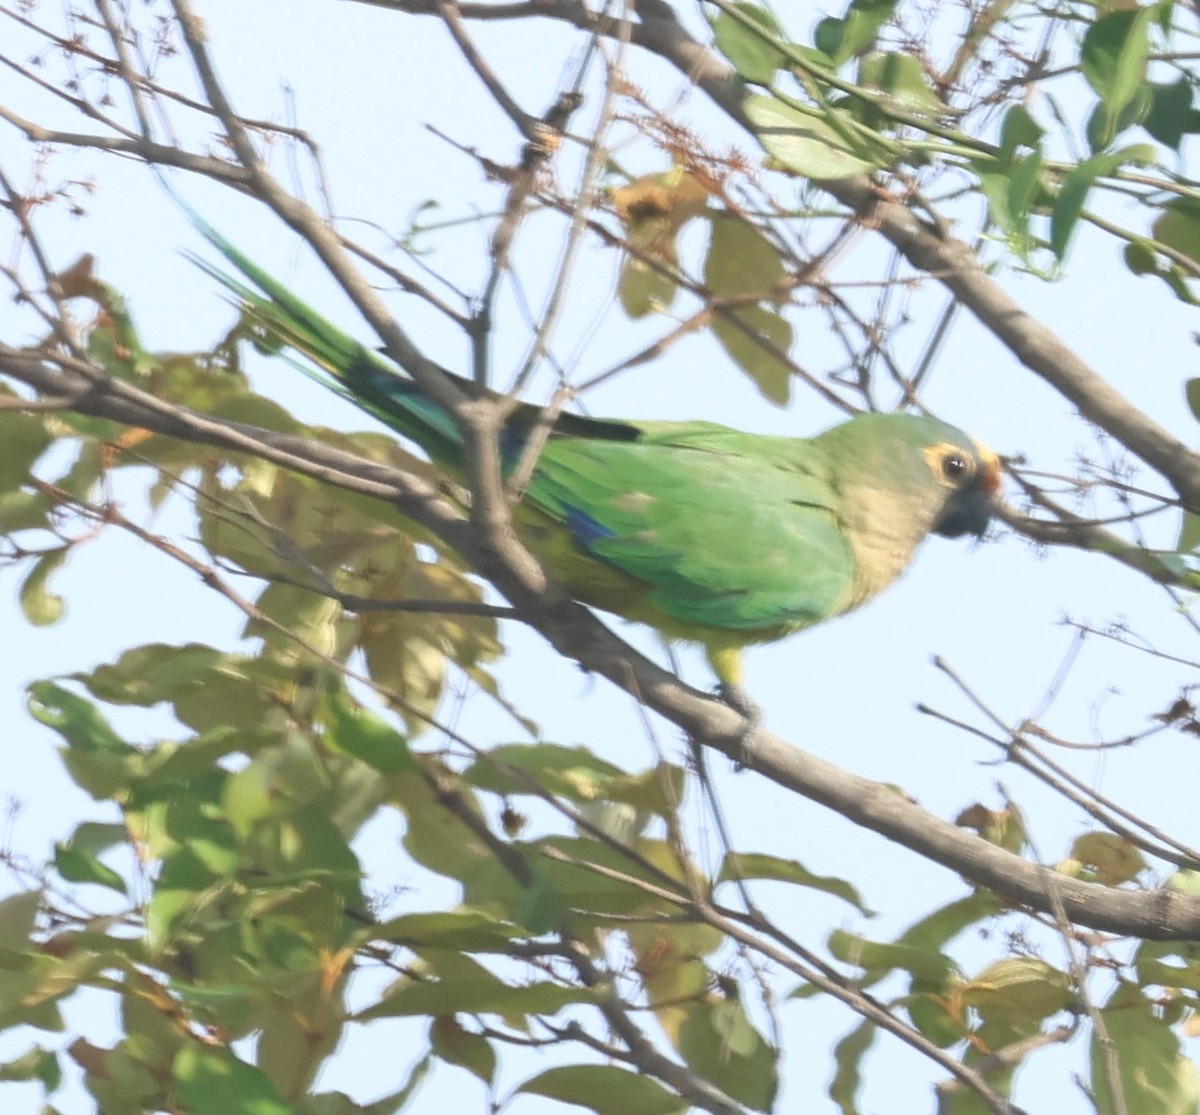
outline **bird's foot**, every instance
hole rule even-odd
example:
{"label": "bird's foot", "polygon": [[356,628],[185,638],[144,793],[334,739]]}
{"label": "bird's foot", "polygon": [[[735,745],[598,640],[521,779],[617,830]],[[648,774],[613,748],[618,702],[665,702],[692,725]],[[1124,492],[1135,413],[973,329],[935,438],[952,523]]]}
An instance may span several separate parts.
{"label": "bird's foot", "polygon": [[748,756],[748,745],[753,739],[762,723],[762,711],[739,686],[722,682],[717,688],[717,694],[727,705],[744,718],[744,727],[736,742],[731,756],[733,760],[735,771],[740,772],[746,768]]}

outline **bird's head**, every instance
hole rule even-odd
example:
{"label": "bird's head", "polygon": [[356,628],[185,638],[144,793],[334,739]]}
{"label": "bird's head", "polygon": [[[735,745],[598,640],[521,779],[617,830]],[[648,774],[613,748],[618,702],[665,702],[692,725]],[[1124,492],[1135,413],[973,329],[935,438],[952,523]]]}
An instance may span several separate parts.
{"label": "bird's head", "polygon": [[1001,484],[1001,466],[998,455],[972,439],[960,435],[951,441],[940,442],[924,448],[923,453],[937,483],[949,490],[947,498],[932,528],[932,532],[951,539],[970,534],[978,538],[985,534],[994,511],[995,497]]}

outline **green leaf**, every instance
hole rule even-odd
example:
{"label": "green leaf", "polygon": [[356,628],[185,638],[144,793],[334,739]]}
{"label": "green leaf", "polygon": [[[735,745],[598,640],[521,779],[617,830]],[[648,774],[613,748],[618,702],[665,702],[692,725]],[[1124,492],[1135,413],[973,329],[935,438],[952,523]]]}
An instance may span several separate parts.
{"label": "green leaf", "polygon": [[1010,162],[1017,149],[1023,147],[1033,151],[1041,150],[1041,138],[1045,135],[1045,129],[1035,121],[1023,104],[1016,104],[1005,113],[1001,128],[1001,161],[1006,164]]}
{"label": "green leaf", "polygon": [[909,1017],[915,1027],[927,1038],[941,1048],[947,1048],[962,1041],[967,1036],[967,1029],[961,1016],[950,1009],[946,997],[954,992],[954,981],[926,980],[914,976],[910,984],[909,993],[904,1002]]}
{"label": "green leaf", "polygon": [[1146,131],[1161,143],[1177,151],[1184,135],[1198,130],[1197,115],[1192,109],[1193,97],[1192,83],[1188,76],[1182,74],[1175,82],[1167,84],[1150,83],[1151,108],[1141,123]]}
{"label": "green leaf", "polygon": [[1110,118],[1116,119],[1132,100],[1144,82],[1146,65],[1150,48],[1148,26],[1153,13],[1148,7],[1108,12],[1095,20],[1084,36],[1081,58],[1083,74],[1100,98]]}
{"label": "green leaf", "polygon": [[1150,6],[1154,12],[1157,24],[1165,40],[1171,38],[1173,30],[1173,21],[1176,8],[1174,0],[1155,0]]}
{"label": "green leaf", "polygon": [[1009,211],[1008,198],[1009,179],[1007,172],[1000,170],[980,170],[978,173],[981,190],[988,204],[989,215],[994,225],[1011,238],[1016,235],[1018,229]]}
{"label": "green leaf", "polygon": [[368,709],[352,703],[352,699],[344,691],[326,693],[321,702],[321,711],[326,725],[325,742],[333,749],[353,756],[384,774],[395,774],[416,769],[417,763],[410,753],[407,738]]}
{"label": "green leaf", "polygon": [[596,800],[606,794],[610,782],[625,775],[620,768],[598,757],[586,748],[545,743],[533,745],[513,744],[499,745],[477,760],[464,773],[465,780],[477,788],[506,795],[531,794],[547,791],[578,801]]}
{"label": "green leaf", "polygon": [[[1153,1113],[1157,1115],[1195,1115],[1200,1098],[1195,1063],[1183,1053],[1179,1040],[1165,1020],[1158,1016],[1153,1003],[1135,986],[1122,982],[1101,1011],[1109,1044],[1103,1041],[1097,1029],[1092,1031],[1090,1046],[1090,1085],[1101,1115],[1114,1115],[1119,1111]],[[1121,1102],[1114,1096],[1110,1076],[1110,1068],[1115,1074]]]}
{"label": "green leaf", "polygon": [[430,1028],[430,1044],[433,1052],[445,1062],[465,1068],[489,1086],[494,1078],[497,1065],[496,1055],[489,1041],[481,1035],[465,1030],[452,1015],[436,1017]]}
{"label": "green leaf", "polygon": [[36,1046],[22,1056],[10,1061],[0,1064],[0,1081],[7,1082],[40,1081],[47,1093],[57,1090],[62,1081],[62,1072],[56,1054],[51,1050]]}
{"label": "green leaf", "polygon": [[1032,207],[1039,194],[1043,164],[1043,158],[1040,151],[1035,151],[1033,154],[1018,160],[1008,169],[1008,184],[1005,197],[1007,209],[1016,230],[1024,237],[1027,233]]}
{"label": "green leaf", "polygon": [[1089,192],[1096,180],[1112,173],[1124,160],[1119,152],[1096,155],[1077,164],[1064,179],[1053,205],[1050,222],[1052,249],[1059,260],[1065,259],[1066,251]]}
{"label": "green leaf", "polygon": [[174,1060],[173,1073],[178,1085],[179,1097],[188,1108],[191,1115],[228,1115],[231,1111],[249,1115],[294,1115],[263,1072],[237,1058],[224,1047],[200,1044],[193,1042],[183,1047]]}
{"label": "green leaf", "polygon": [[770,1111],[778,1089],[777,1054],[752,1025],[737,997],[709,995],[695,998],[683,1007],[685,1017],[679,1032],[677,1047],[690,1067],[738,1102],[759,1111]]}
{"label": "green leaf", "polygon": [[84,751],[110,751],[122,754],[134,753],[135,749],[118,737],[92,704],[52,682],[40,681],[31,684],[28,688],[31,712],[35,719],[61,734],[71,747]]}
{"label": "green leaf", "polygon": [[630,319],[637,319],[652,313],[664,311],[670,307],[678,293],[678,283],[670,274],[664,273],[644,260],[630,255],[623,260],[618,287],[618,293],[622,308]]}
{"label": "green leaf", "polygon": [[162,985],[154,978],[140,971],[134,970],[125,972],[120,1000],[120,1016],[124,1031],[124,1046],[137,1060],[161,1073],[168,1072],[175,1057],[188,1039],[186,1028],[171,1024],[167,1018],[175,1012],[174,1004],[167,1008]]}
{"label": "green leaf", "polygon": [[467,952],[489,952],[502,953],[510,950],[512,941],[530,935],[522,927],[494,918],[484,912],[461,909],[438,913],[407,914],[363,930],[364,937],[372,941],[392,941],[414,948],[424,947],[459,950]]}
{"label": "green leaf", "polygon": [[[1165,259],[1158,254],[1154,242],[1138,239],[1124,245],[1123,259],[1129,270],[1136,275],[1154,275],[1167,284],[1178,299],[1190,305],[1200,305],[1200,299],[1193,295],[1188,284],[1192,274],[1173,260]],[[1172,235],[1179,235],[1195,249],[1200,251],[1200,241],[1190,233],[1186,222],[1181,222],[1179,226],[1172,230]]]}
{"label": "green leaf", "polygon": [[127,650],[113,663],[99,666],[89,674],[75,675],[95,697],[110,703],[127,704],[149,707],[160,702],[172,700],[182,693],[205,687],[213,670],[234,657],[202,644],[171,645],[154,643]]}
{"label": "green leaf", "polygon": [[1185,395],[1189,409],[1195,418],[1200,422],[1200,378],[1190,378],[1185,385]]}
{"label": "green leaf", "polygon": [[1200,550],[1200,515],[1184,510],[1181,515],[1181,523],[1179,535],[1176,545],[1176,552],[1187,554]]}
{"label": "green leaf", "polygon": [[375,1003],[356,1016],[359,1021],[402,1016],[488,1013],[509,1016],[532,1014],[553,1015],[571,1005],[595,1002],[595,993],[587,989],[544,982],[516,986],[508,984],[480,967],[477,975],[460,979],[402,980]]}
{"label": "green leaf", "polygon": [[1190,896],[1200,898],[1200,871],[1188,869],[1180,869],[1171,874],[1166,881],[1165,885],[1171,889]]}
{"label": "green leaf", "polygon": [[636,810],[640,822],[648,814],[665,817],[673,816],[678,810],[685,792],[686,771],[681,767],[663,762],[656,766],[640,772],[623,774],[611,780],[605,787],[605,796],[609,801],[626,805]]}
{"label": "green leaf", "polygon": [[1168,204],[1152,226],[1153,234],[1158,241],[1179,252],[1194,262],[1200,263],[1200,203],[1189,199],[1176,199]]}
{"label": "green leaf", "polygon": [[0,493],[0,534],[12,534],[23,530],[48,529],[50,525],[51,500],[47,494],[41,491],[13,490]]}
{"label": "green leaf", "polygon": [[[33,466],[52,441],[43,416],[35,414],[22,414],[16,410],[0,413],[0,442],[4,447],[4,452],[0,456],[0,491],[6,491],[23,483],[29,476]],[[11,401],[17,397],[8,389],[0,389],[0,397]]]}
{"label": "green leaf", "polygon": [[875,978],[897,969],[904,970],[927,985],[942,985],[957,973],[957,967],[951,959],[935,949],[908,944],[873,942],[856,934],[836,929],[829,935],[828,946],[833,956],[840,961],[858,966]]}
{"label": "green leaf", "polygon": [[1152,104],[1151,92],[1148,86],[1140,85],[1129,102],[1118,113],[1114,113],[1102,102],[1097,102],[1085,125],[1085,134],[1091,151],[1098,152],[1105,150],[1117,136],[1144,120],[1151,110]]}
{"label": "green leaf", "polygon": [[741,0],[737,0],[732,6],[761,28],[763,33],[759,33],[726,11],[721,11],[713,22],[714,43],[745,82],[770,85],[776,72],[786,64],[786,56],[770,41],[781,36],[781,30],[772,13],[757,4]]}
{"label": "green leaf", "polygon": [[836,66],[871,49],[874,45],[879,32],[895,10],[897,0],[853,0],[843,18],[825,18],[818,23],[814,36],[814,42],[818,49],[830,57]]}
{"label": "green leaf", "polygon": [[918,58],[911,54],[895,52],[874,52],[863,57],[859,66],[859,83],[866,88],[876,89],[883,93],[885,102],[905,113],[915,115],[936,116],[945,112],[945,106],[934,91]]}
{"label": "green leaf", "polygon": [[1001,911],[1002,905],[989,891],[979,890],[951,903],[916,922],[901,935],[898,943],[925,949],[939,949],[964,930],[982,920],[993,917]]}
{"label": "green leaf", "polygon": [[128,893],[125,882],[120,874],[99,860],[99,854],[111,847],[124,844],[129,836],[124,824],[86,822],[78,826],[69,841],[55,844],[55,866],[60,875],[69,882],[91,883],[107,887],[123,894]]}
{"label": "green leaf", "polygon": [[[704,267],[705,286],[714,296],[727,298],[750,297],[766,300],[776,295],[785,271],[778,249],[750,224],[729,215],[716,218]],[[711,329],[736,364],[748,374],[765,397],[779,405],[785,405],[790,396],[791,370],[789,364],[758,342],[763,338],[786,352],[792,341],[792,327],[775,311],[760,305],[743,305],[715,315]]]}
{"label": "green leaf", "polygon": [[736,879],[767,879],[795,884],[828,893],[851,904],[868,917],[875,915],[864,904],[856,888],[847,881],[834,877],[815,875],[797,861],[764,854],[751,854],[731,853],[726,856],[717,879],[718,883]]}
{"label": "green leaf", "polygon": [[[1017,1070],[1036,1048],[1036,1044],[1029,1041],[1040,1030],[1039,1023],[1016,1022],[995,1018],[985,1020],[972,1031],[970,1041],[963,1058],[964,1063],[981,1072],[989,1085],[1004,1098],[1011,1096],[1013,1080]],[[996,1109],[971,1089],[959,1087],[948,1096],[950,1101],[941,1115],[991,1115]],[[1007,1056],[996,1058],[995,1052],[1006,1050]]]}
{"label": "green leaf", "polygon": [[845,21],[835,17],[826,17],[818,22],[814,30],[814,44],[817,49],[828,58],[831,65],[838,54],[845,32]]}
{"label": "green leaf", "polygon": [[27,948],[36,922],[37,915],[42,906],[43,896],[41,890],[30,890],[15,894],[0,900],[0,947],[20,952]]}
{"label": "green leaf", "polygon": [[70,746],[61,756],[75,782],[97,800],[107,800],[128,786],[129,780],[142,764],[139,751],[116,736],[105,720],[89,702],[50,682],[35,682],[28,687],[30,710],[35,719],[60,733]]}
{"label": "green leaf", "polygon": [[884,159],[867,150],[864,145],[852,144],[817,111],[803,112],[767,95],[753,95],[744,102],[744,111],[754,127],[757,138],[767,152],[786,168],[802,176],[818,180],[832,180],[865,173],[883,164]]}
{"label": "green leaf", "polygon": [[1014,156],[1007,162],[993,160],[981,161],[977,166],[980,187],[988,203],[989,213],[994,224],[1006,235],[1010,248],[1024,259],[1028,258],[1034,245],[1030,232],[1030,221],[1035,209],[1040,209],[1046,202],[1047,190],[1043,180],[1044,159],[1039,145],[1029,155]]}
{"label": "green leaf", "polygon": [[71,550],[66,546],[43,553],[34,563],[19,591],[20,606],[29,622],[36,626],[48,626],[60,621],[65,611],[65,604],[62,597],[50,592],[46,585],[49,577],[64,564]]}
{"label": "green leaf", "polygon": [[829,1096],[838,1106],[843,1115],[858,1115],[857,1095],[861,1080],[861,1064],[879,1032],[876,1024],[868,1020],[861,1024],[840,1041],[834,1049],[835,1073],[829,1088]]}
{"label": "green leaf", "polygon": [[542,1096],[555,1100],[591,1109],[601,1115],[667,1115],[685,1110],[687,1104],[677,1095],[668,1091],[653,1078],[611,1065],[576,1065],[552,1068],[526,1081],[517,1088],[515,1092]]}
{"label": "green leaf", "polygon": [[1158,257],[1153,247],[1149,242],[1142,240],[1136,240],[1126,244],[1123,250],[1123,259],[1128,269],[1135,275],[1155,274],[1158,270]]}
{"label": "green leaf", "polygon": [[1168,964],[1152,957],[1143,958],[1139,955],[1137,966],[1138,979],[1143,986],[1152,984],[1172,988],[1184,989],[1194,992],[1200,992],[1200,964],[1193,962],[1186,965]]}

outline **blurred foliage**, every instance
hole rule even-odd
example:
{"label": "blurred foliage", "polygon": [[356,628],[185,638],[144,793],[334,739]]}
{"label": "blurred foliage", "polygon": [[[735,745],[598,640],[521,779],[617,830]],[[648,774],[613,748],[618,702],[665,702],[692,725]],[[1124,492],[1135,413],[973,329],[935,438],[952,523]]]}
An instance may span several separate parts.
{"label": "blurred foliage", "polygon": [[[511,1090],[615,1115],[682,1111],[690,1100],[664,1078],[606,1057],[614,1001],[654,1016],[671,1060],[745,1109],[772,1110],[781,1082],[770,991],[733,943],[722,901],[747,882],[803,888],[870,916],[866,884],[817,875],[794,858],[731,850],[711,873],[694,862],[680,837],[689,773],[670,764],[629,772],[583,748],[533,738],[477,749],[435,720],[448,685],[464,678],[502,701],[488,665],[504,650],[481,588],[458,557],[385,503],[324,486],[263,461],[65,411],[28,412],[0,409],[0,532],[9,562],[22,568],[20,604],[30,624],[57,624],[70,612],[53,579],[95,533],[123,522],[110,490],[118,476],[142,483],[150,509],[185,504],[195,526],[188,546],[142,536],[228,594],[228,579],[254,583],[241,654],[199,644],[138,646],[95,670],[30,686],[31,714],[59,736],[66,773],[98,804],[0,906],[0,1030],[64,1031],[63,1005],[87,991],[116,1003],[121,1039],[109,1049],[78,1038],[68,1048],[101,1112],[380,1114],[404,1108],[434,1064],[460,1068],[495,1101],[506,1045],[561,1046],[566,1059]],[[766,6],[713,0],[713,41],[738,73],[743,108],[774,172],[816,181],[942,165],[986,204],[989,236],[1023,267],[1052,277],[1067,258],[1080,222],[1096,222],[1124,244],[1124,264],[1189,302],[1200,266],[1200,190],[1162,162],[1200,129],[1191,72],[1151,70],[1177,37],[1171,3],[1076,5],[1058,15],[1092,100],[1076,123],[1036,118],[1019,96],[995,108],[995,128],[970,129],[928,61],[890,38],[895,0],[857,0],[796,43]],[[1005,1095],[1017,1068],[1040,1047],[1085,1026],[1092,1056],[1088,1086],[1099,1112],[1180,1115],[1197,1109],[1196,1073],[1179,1040],[1197,1029],[1200,949],[1141,941],[1123,964],[1107,943],[1094,964],[1057,967],[1015,936],[996,944],[1003,956],[968,973],[950,951],[962,933],[989,933],[1007,912],[994,896],[977,891],[928,914],[891,941],[838,929],[826,936],[829,968],[846,989],[871,993],[935,1047],[952,1050]],[[792,326],[783,313],[799,271],[782,212],[732,196],[719,159],[701,162],[677,143],[667,171],[628,179],[607,197],[626,242],[618,296],[629,318],[671,313],[681,289],[703,295],[699,319],[767,400],[786,405],[795,379]],[[347,434],[303,424],[251,389],[240,364],[241,327],[200,353],[159,353],[144,348],[121,294],[98,280],[87,257],[59,278],[63,294],[93,306],[86,355],[106,374],[198,412],[323,442],[369,461],[436,479],[429,465],[380,433]],[[377,1071],[382,1098],[368,1104],[313,1089],[346,1031],[399,1018],[425,1019],[424,1044]],[[403,819],[401,876],[429,872],[450,884],[455,900],[425,909],[419,888],[376,894],[355,849],[365,827],[387,815]],[[1149,887],[1147,859],[1122,835],[1081,833],[1056,870],[1107,887]],[[866,1019],[835,1046],[829,1097],[852,1115],[878,1025]],[[38,1044],[0,1068],[0,1081],[39,1081],[51,1106],[63,1080],[62,1054]],[[1027,851],[1019,815],[974,805],[957,822],[1014,854]],[[177,739],[128,740],[105,711],[130,707],[168,711],[181,728]],[[1200,518],[1184,510],[1173,571],[1186,584],[1200,549]],[[1138,228],[1116,227],[1088,207],[1103,189],[1133,198]],[[960,1115],[987,1109],[980,1096],[959,1087],[943,1109]],[[701,230],[700,265],[689,275],[680,240]],[[366,1005],[347,994],[357,976],[378,986]],[[1009,5],[998,2],[983,35],[1001,33]],[[1169,885],[1200,894],[1195,873],[1178,871]],[[1200,380],[1189,381],[1186,404],[1200,420]],[[802,981],[793,1000],[827,993]],[[1187,702],[1170,715],[1195,724]]]}
{"label": "blurred foliage", "polygon": [[[239,655],[200,644],[139,646],[88,673],[30,686],[30,711],[62,739],[61,758],[72,780],[107,809],[75,826],[31,889],[0,902],[3,1026],[62,1031],[62,1004],[87,988],[116,998],[123,1038],[110,1049],[79,1039],[69,1047],[101,1111],[387,1112],[403,1107],[433,1062],[457,1066],[492,1089],[505,1041],[557,1033],[611,993],[585,980],[570,955],[625,955],[622,994],[649,1007],[680,1062],[748,1110],[770,1110],[777,1092],[778,1054],[728,970],[725,935],[698,912],[732,886],[759,879],[824,892],[871,916],[855,886],[769,854],[734,853],[707,879],[673,838],[688,778],[675,766],[629,772],[579,746],[502,742],[482,752],[448,734],[430,750],[415,749],[454,670],[495,691],[484,664],[501,650],[492,620],[477,615],[376,608],[394,601],[480,602],[480,590],[455,559],[384,503],[356,498],[263,463],[73,415],[3,412],[6,536],[30,567],[21,596],[31,622],[53,622],[65,612],[48,579],[101,521],[112,473],[133,468],[154,505],[181,496],[196,514],[196,561],[264,580],[245,631],[257,649]],[[1082,1012],[1072,975],[1035,956],[1011,955],[969,977],[944,948],[958,935],[1003,913],[994,897],[980,891],[931,914],[890,943],[836,929],[827,948],[860,991],[902,978],[889,1004],[938,1047],[963,1047],[974,1062]],[[160,398],[319,439],[389,466],[428,470],[387,438],[304,428],[246,386],[233,335],[203,354],[146,353],[119,298],[98,286],[92,350],[111,372],[152,388]],[[1185,1111],[1194,1076],[1171,1028],[1191,1016],[1200,990],[1200,955],[1147,946],[1132,981],[1105,1007],[1123,1041],[1117,1067],[1134,1091],[1151,1087],[1174,1098],[1151,1111]],[[428,1018],[427,1041],[387,1097],[366,1105],[312,1087],[347,1028],[400,1017]],[[609,1113],[681,1111],[679,1096],[659,1082],[614,1064],[548,1068],[516,1089]],[[459,901],[433,910],[371,894],[353,845],[366,824],[388,811],[403,816],[408,864],[451,880]],[[1135,883],[1146,865],[1133,846],[1098,831],[1077,838],[1060,870],[1111,886]],[[717,223],[713,242],[735,239],[742,262],[719,281],[753,290],[777,273],[748,225]],[[102,706],[168,709],[184,731],[178,739],[131,742],[111,726]],[[849,1112],[874,1029],[868,1022],[840,1045],[831,1095]],[[0,1079],[41,1081],[51,1098],[63,1077],[56,1053],[40,1046],[0,1068]],[[1016,852],[1025,840],[1015,817],[972,806],[958,821]],[[367,1006],[349,1007],[347,985],[361,972],[391,975]],[[558,804],[530,837],[524,802]],[[1171,1012],[1150,1010],[1146,987],[1170,995]],[[991,1071],[994,1085],[1007,1089],[1014,1065]],[[977,1096],[960,1094],[954,1111],[978,1111]],[[344,673],[355,655],[366,665],[359,682]],[[1125,1061],[1154,1064],[1151,1081]],[[353,594],[359,611],[343,608],[337,593]],[[804,982],[795,997],[821,993]]]}

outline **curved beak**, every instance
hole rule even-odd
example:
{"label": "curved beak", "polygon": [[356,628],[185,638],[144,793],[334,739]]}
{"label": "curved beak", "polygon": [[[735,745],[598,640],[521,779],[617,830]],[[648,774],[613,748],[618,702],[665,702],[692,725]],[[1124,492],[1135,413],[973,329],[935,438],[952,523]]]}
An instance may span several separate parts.
{"label": "curved beak", "polygon": [[994,511],[994,499],[1001,486],[1001,463],[997,455],[976,442],[979,467],[972,483],[959,491],[949,500],[932,528],[933,532],[944,537],[956,538],[968,533],[979,539],[986,533]]}

